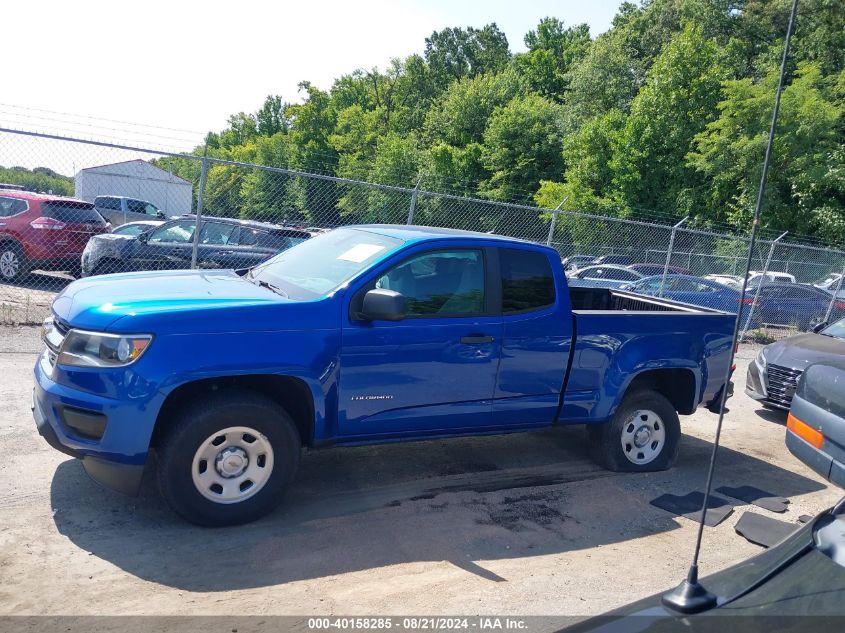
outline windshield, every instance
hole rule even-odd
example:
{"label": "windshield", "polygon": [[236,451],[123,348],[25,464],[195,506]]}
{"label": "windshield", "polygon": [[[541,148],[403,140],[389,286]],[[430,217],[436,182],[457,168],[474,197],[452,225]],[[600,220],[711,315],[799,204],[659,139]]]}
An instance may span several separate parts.
{"label": "windshield", "polygon": [[845,340],[845,318],[843,318],[824,329],[820,333],[824,335],[833,337]]}
{"label": "windshield", "polygon": [[253,269],[248,277],[251,281],[267,283],[286,297],[295,300],[311,300],[325,295],[345,283],[373,262],[402,245],[402,240],[359,229],[341,228],[306,240]]}

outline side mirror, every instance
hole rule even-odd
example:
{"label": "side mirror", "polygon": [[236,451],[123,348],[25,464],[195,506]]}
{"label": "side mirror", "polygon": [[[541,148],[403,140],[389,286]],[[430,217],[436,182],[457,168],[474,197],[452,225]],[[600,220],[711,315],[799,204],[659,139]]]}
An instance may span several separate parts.
{"label": "side mirror", "polygon": [[166,219],[166,216],[164,212],[160,210],[157,210],[156,215],[157,218],[162,219]]}
{"label": "side mirror", "polygon": [[362,308],[360,316],[367,320],[376,320],[399,321],[405,318],[406,306],[406,301],[404,296],[398,292],[386,289],[374,289],[368,291],[364,296]]}
{"label": "side mirror", "polygon": [[828,326],[828,322],[826,321],[823,321],[816,323],[811,326],[811,332],[816,333],[818,333],[824,329]]}
{"label": "side mirror", "polygon": [[150,235],[150,232],[143,232],[139,234],[138,234],[136,238],[139,242],[146,243]]}

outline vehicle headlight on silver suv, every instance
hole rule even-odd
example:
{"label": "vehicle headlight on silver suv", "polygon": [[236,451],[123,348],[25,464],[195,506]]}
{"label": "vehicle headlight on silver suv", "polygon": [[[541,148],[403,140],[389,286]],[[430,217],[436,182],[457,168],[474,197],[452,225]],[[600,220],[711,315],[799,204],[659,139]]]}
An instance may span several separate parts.
{"label": "vehicle headlight on silver suv", "polygon": [[71,329],[65,337],[58,354],[57,364],[82,367],[102,367],[106,368],[127,366],[138,360],[143,354],[151,343],[152,336],[145,334],[130,335],[126,334],[110,334]]}
{"label": "vehicle headlight on silver suv", "polygon": [[765,348],[763,348],[758,354],[755,359],[755,363],[757,364],[759,370],[762,372],[766,371],[767,365],[767,361],[765,355]]}

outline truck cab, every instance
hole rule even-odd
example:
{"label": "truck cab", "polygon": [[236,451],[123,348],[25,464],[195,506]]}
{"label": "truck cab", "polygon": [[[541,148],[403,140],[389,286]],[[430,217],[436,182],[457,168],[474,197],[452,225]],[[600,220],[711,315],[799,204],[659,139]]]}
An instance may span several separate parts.
{"label": "truck cab", "polygon": [[59,295],[45,324],[45,350],[35,366],[34,414],[39,431],[56,447],[80,458],[93,478],[128,493],[136,490],[150,451],[158,452],[158,477],[163,496],[185,519],[218,526],[251,520],[273,509],[294,476],[301,449],[473,434],[509,433],[559,424],[586,424],[598,463],[614,470],[641,471],[668,469],[676,458],[681,433],[678,415],[717,401],[727,385],[733,315],[604,288],[568,288],[559,254],[549,247],[498,236],[426,227],[375,225],[342,228],[314,237],[245,272],[189,270],[118,274],[74,282]]}

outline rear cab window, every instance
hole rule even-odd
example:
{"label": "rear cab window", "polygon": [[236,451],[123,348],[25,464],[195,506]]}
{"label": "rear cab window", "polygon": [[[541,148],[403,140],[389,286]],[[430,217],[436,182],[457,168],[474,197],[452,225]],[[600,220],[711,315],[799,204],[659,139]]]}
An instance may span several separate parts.
{"label": "rear cab window", "polygon": [[499,249],[499,256],[502,290],[502,314],[512,314],[542,309],[554,305],[556,299],[554,277],[548,257],[540,252],[515,249]]}

